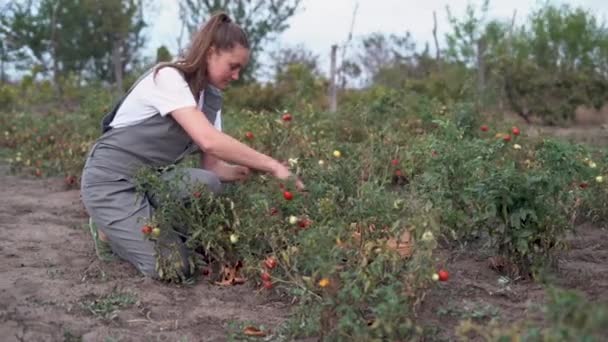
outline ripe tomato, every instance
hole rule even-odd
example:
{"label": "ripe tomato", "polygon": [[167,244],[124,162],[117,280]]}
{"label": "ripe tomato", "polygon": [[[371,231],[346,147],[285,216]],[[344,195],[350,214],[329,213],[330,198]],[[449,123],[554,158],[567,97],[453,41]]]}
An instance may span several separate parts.
{"label": "ripe tomato", "polygon": [[65,181],[67,185],[71,185],[75,184],[76,180],[76,178],[75,177],[70,175],[66,177]]}
{"label": "ripe tomato", "polygon": [[274,284],[270,281],[263,281],[262,284],[263,288],[268,289],[272,289],[273,285]]}
{"label": "ripe tomato", "polygon": [[490,129],[489,128],[488,126],[484,124],[485,125],[481,125],[480,128],[481,131],[486,132]]}
{"label": "ripe tomato", "polygon": [[503,141],[505,142],[509,142],[511,140],[511,136],[509,134],[505,134],[503,137]]}
{"label": "ripe tomato", "polygon": [[283,113],[282,119],[283,121],[288,122],[292,120],[292,115],[289,113],[285,113],[284,115]]}
{"label": "ripe tomato", "polygon": [[201,274],[204,276],[206,276],[210,275],[211,271],[212,270],[208,267],[203,267],[201,270]]}
{"label": "ripe tomato", "polygon": [[271,277],[270,273],[269,273],[265,271],[261,274],[261,279],[265,282],[269,282],[271,281]]}
{"label": "ripe tomato", "polygon": [[288,191],[284,191],[283,194],[283,198],[284,196],[285,200],[289,200],[288,201],[293,199],[293,195],[292,193]]}
{"label": "ripe tomato", "polygon": [[272,216],[276,215],[278,213],[278,209],[276,207],[272,207],[271,209],[270,207],[269,214]]}
{"label": "ripe tomato", "polygon": [[398,159],[393,159],[391,162],[391,163],[393,166],[397,166],[399,163]]}
{"label": "ripe tomato", "polygon": [[398,168],[395,172],[395,176],[400,177],[402,176],[402,171],[399,169]]}
{"label": "ripe tomato", "polygon": [[245,133],[245,137],[250,140],[252,140],[254,137],[253,133],[248,131],[248,132]]}
{"label": "ripe tomato", "polygon": [[512,126],[512,131],[513,135],[517,136],[520,135],[520,131],[519,128],[518,128],[514,126],[513,128]]}
{"label": "ripe tomato", "polygon": [[277,263],[276,259],[273,257],[267,257],[264,262],[265,267],[269,269],[273,269],[276,267]]}
{"label": "ripe tomato", "polygon": [[447,281],[449,278],[449,273],[445,270],[439,270],[438,275],[439,277],[439,281]]}
{"label": "ripe tomato", "polygon": [[152,231],[152,227],[151,227],[147,225],[143,226],[141,230],[143,234],[147,235],[151,233]]}
{"label": "ripe tomato", "polygon": [[588,187],[588,183],[586,182],[581,182],[579,185],[580,188],[583,189],[587,188]]}
{"label": "ripe tomato", "polygon": [[308,227],[310,223],[311,222],[307,219],[305,218],[298,221],[298,226],[303,229]]}

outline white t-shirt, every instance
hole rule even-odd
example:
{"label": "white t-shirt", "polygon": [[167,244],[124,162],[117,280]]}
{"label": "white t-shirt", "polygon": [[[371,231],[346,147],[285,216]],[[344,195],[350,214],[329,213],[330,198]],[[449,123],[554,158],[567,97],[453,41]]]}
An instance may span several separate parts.
{"label": "white t-shirt", "polygon": [[[139,123],[159,113],[164,117],[179,108],[198,106],[190,90],[188,85],[180,71],[171,67],[166,67],[159,70],[155,77],[154,71],[149,74],[140,81],[123,102],[110,125],[113,128],[125,127]],[[214,125],[218,130],[222,131],[221,114],[221,108],[217,113]],[[203,96],[202,91],[199,98],[198,108],[202,109]]]}

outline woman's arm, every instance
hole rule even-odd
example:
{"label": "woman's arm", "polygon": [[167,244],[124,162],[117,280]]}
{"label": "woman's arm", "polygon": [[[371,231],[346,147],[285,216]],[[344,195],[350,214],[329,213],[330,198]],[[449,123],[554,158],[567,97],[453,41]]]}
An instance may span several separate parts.
{"label": "woman's arm", "polygon": [[[172,116],[203,151],[223,160],[254,169],[270,173],[277,178],[282,179],[286,179],[290,177],[291,173],[287,167],[271,157],[256,151],[248,146],[229,136],[219,131],[209,122],[204,114],[195,107],[187,107],[174,110],[171,114]],[[303,184],[298,181],[298,186],[303,188]]]}
{"label": "woman's arm", "polygon": [[201,168],[207,170],[211,171],[217,175],[220,179],[220,180],[225,182],[238,181],[246,180],[249,176],[250,170],[246,167],[238,165],[231,165],[220,159],[210,154],[206,153],[201,153],[200,162]]}

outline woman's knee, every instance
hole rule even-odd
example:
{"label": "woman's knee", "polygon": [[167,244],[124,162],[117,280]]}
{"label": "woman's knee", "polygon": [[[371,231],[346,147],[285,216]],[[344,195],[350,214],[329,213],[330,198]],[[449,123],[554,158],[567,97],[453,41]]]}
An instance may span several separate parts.
{"label": "woman's knee", "polygon": [[223,190],[223,185],[218,175],[213,172],[207,170],[201,169],[187,169],[190,177],[190,181],[195,184],[200,183],[204,184],[212,193],[217,194],[221,193]]}

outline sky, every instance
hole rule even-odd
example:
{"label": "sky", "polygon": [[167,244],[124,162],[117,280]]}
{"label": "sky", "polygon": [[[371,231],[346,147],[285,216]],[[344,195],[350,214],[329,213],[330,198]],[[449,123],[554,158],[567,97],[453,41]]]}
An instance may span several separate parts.
{"label": "sky", "polygon": [[[455,17],[463,14],[468,3],[480,6],[482,0],[425,0],[421,1],[405,0],[302,0],[302,5],[296,14],[288,20],[289,28],[277,37],[276,41],[267,47],[271,49],[281,46],[294,46],[300,44],[319,56],[321,69],[326,72],[329,68],[329,57],[331,45],[344,43],[348,36],[355,7],[358,2],[358,8],[352,36],[356,37],[375,32],[402,34],[409,30],[420,49],[428,41],[433,47],[433,10],[437,13],[439,40],[442,45],[442,38],[449,29],[446,12],[447,4]],[[154,52],[159,45],[166,45],[174,55],[178,46],[177,41],[180,26],[177,0],[160,0],[157,7],[147,19],[152,23],[148,32],[149,38],[148,49]],[[489,17],[510,20],[516,10],[516,23],[522,23],[531,12],[541,3],[533,0],[495,0],[490,2]],[[608,0],[572,0],[568,1],[555,0],[547,2],[554,4],[568,3],[572,6],[585,8],[596,14],[599,19],[604,20],[608,19]]]}

